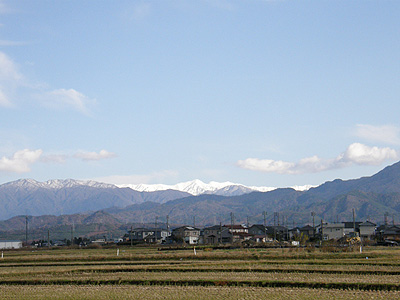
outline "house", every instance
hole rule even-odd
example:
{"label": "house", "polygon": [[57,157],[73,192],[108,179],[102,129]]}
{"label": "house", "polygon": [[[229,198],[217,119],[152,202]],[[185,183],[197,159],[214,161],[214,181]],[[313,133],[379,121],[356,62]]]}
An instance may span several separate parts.
{"label": "house", "polygon": [[359,224],[360,237],[365,238],[371,239],[375,234],[375,229],[376,231],[377,224],[368,221],[364,222]]}
{"label": "house", "polygon": [[132,239],[133,242],[160,243],[161,243],[165,241],[170,234],[169,231],[163,228],[135,228],[126,235],[124,236],[128,239],[126,240]]}
{"label": "house", "polygon": [[224,227],[228,228],[231,233],[248,233],[248,228],[242,225],[224,225]]}
{"label": "house", "polygon": [[251,236],[251,240],[257,243],[264,242],[272,241],[272,238],[267,234],[269,233],[267,227],[261,224],[255,224],[248,228],[248,232]]}
{"label": "house", "polygon": [[284,240],[288,240],[289,236],[288,228],[287,227],[278,225],[279,226],[267,226],[267,235],[274,239],[275,240],[283,241]]}
{"label": "house", "polygon": [[345,236],[344,232],[345,224],[343,223],[325,223],[317,226],[317,231],[320,237],[322,233],[322,239],[325,240],[337,240]]}
{"label": "house", "polygon": [[198,244],[200,236],[200,229],[190,226],[180,226],[182,227],[175,228],[172,232],[172,236],[176,241],[185,242],[185,243],[193,245],[194,244]]}
{"label": "house", "polygon": [[0,249],[17,249],[22,248],[22,241],[16,240],[2,240],[4,241],[0,241]]}
{"label": "house", "polygon": [[203,239],[205,244],[229,243],[230,243],[232,239],[232,235],[227,227],[219,225],[218,225],[213,226],[204,228],[203,233],[204,234]]}
{"label": "house", "polygon": [[[363,223],[361,222],[342,222],[344,225],[344,235],[349,236],[355,236],[359,235],[359,224]],[[355,231],[354,229],[355,226]]]}
{"label": "house", "polygon": [[378,235],[380,240],[387,240],[396,241],[400,241],[400,227],[396,225],[391,226],[385,225],[378,227]]}
{"label": "house", "polygon": [[302,233],[310,238],[310,237],[314,237],[315,233],[315,228],[309,225],[305,225],[307,226],[304,226],[300,228],[299,227],[300,234]]}
{"label": "house", "polygon": [[234,225],[230,224],[232,225],[224,225],[224,227],[228,228],[228,229],[232,236],[231,237],[231,242],[238,242],[245,241],[250,239],[252,235],[250,233],[249,235],[248,229],[246,226],[240,225]]}
{"label": "house", "polygon": [[249,240],[252,238],[252,235],[247,232],[235,232],[237,233],[232,233],[232,242],[241,242]]}
{"label": "house", "polygon": [[264,225],[260,224],[255,224],[248,228],[248,233],[254,235],[266,235],[267,233],[267,229]]}

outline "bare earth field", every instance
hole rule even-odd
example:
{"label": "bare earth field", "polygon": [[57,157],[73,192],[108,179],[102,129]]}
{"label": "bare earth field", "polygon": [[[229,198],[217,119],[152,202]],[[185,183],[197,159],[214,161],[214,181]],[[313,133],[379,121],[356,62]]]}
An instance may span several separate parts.
{"label": "bare earth field", "polygon": [[331,252],[319,250],[293,249],[236,249],[228,250],[196,249],[196,256],[193,249],[183,250],[166,250],[160,251],[156,248],[128,247],[108,249],[72,249],[16,250],[4,251],[4,256],[0,261],[0,291],[1,299],[400,299],[400,248],[365,248],[363,252]]}

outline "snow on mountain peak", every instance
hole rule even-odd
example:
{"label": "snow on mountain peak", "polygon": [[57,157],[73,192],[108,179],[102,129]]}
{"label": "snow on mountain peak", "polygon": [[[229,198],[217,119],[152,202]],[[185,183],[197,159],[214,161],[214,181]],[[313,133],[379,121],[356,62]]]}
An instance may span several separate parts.
{"label": "snow on mountain peak", "polygon": [[116,185],[119,187],[128,187],[134,190],[142,192],[144,191],[148,192],[155,191],[168,190],[168,189],[181,191],[186,192],[192,195],[209,194],[230,195],[235,194],[235,195],[247,193],[253,191],[269,191],[275,188],[261,187],[247,187],[243,185],[230,182],[220,182],[212,181],[208,184],[198,179],[194,180],[180,183],[174,185],[156,184],[128,184]]}
{"label": "snow on mountain peak", "polygon": [[[44,182],[40,182],[33,179],[22,179],[5,184],[11,186],[23,189],[34,190],[39,188],[52,189],[58,189],[75,187],[80,186],[84,186],[98,188],[125,188],[127,187],[140,192],[149,192],[171,190],[175,190],[188,193],[195,196],[203,194],[213,194],[227,196],[236,196],[256,191],[263,192],[267,192],[276,189],[275,187],[267,187],[247,186],[230,182],[219,182],[213,181],[206,183],[198,179],[180,183],[174,185],[158,184],[126,184],[116,185],[87,180],[61,179],[55,179]],[[304,186],[293,186],[292,188],[299,191],[305,191],[314,186],[309,185]]]}
{"label": "snow on mountain peak", "polygon": [[33,179],[21,179],[16,181],[8,183],[7,185],[15,186],[20,188],[31,189],[45,188],[46,189],[57,189],[74,187],[79,186],[86,186],[100,188],[117,188],[117,186],[110,184],[102,183],[88,180],[88,181],[69,179],[57,179],[49,180],[45,182],[40,182]]}

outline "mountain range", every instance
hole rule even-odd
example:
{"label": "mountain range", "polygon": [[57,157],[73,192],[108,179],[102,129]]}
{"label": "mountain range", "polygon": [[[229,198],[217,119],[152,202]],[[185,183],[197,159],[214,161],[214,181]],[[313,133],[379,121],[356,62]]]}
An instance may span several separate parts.
{"label": "mountain range", "polygon": [[170,224],[210,225],[222,223],[230,224],[232,212],[236,223],[262,223],[264,210],[267,214],[267,223],[272,224],[303,225],[312,222],[311,212],[315,213],[314,221],[318,222],[322,219],[329,222],[340,221],[351,221],[354,208],[357,221],[369,220],[382,224],[389,215],[389,221],[398,223],[400,214],[400,161],[371,176],[346,181],[337,179],[309,189],[279,188],[257,188],[228,183],[211,183],[207,185],[198,180],[173,186],[151,186],[147,185],[133,186],[118,186],[91,181],[63,180],[53,180],[45,182],[38,182],[31,179],[24,179],[0,185],[0,220],[0,231],[23,228],[25,215],[30,215],[37,227],[61,226],[63,224],[113,224],[114,228],[125,227],[135,223],[144,223],[165,222],[168,215]]}
{"label": "mountain range", "polygon": [[[237,196],[256,191],[266,192],[276,189],[269,187],[250,187],[229,182],[220,183],[216,182],[205,183],[199,180],[195,180],[172,185],[143,184],[135,185],[130,184],[118,185],[97,182],[68,179],[64,180],[50,180],[42,183],[32,179],[22,179],[0,185],[0,220],[17,215],[35,215],[52,214],[56,215],[78,213],[114,207],[123,208],[130,205],[146,202],[164,203],[168,201],[193,195],[212,194],[226,196]],[[297,187],[303,190],[309,187]]]}

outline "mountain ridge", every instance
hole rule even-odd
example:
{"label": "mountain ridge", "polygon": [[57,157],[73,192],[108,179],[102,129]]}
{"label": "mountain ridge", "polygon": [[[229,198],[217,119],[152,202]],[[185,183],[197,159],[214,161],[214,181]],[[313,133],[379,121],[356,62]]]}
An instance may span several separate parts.
{"label": "mountain ridge", "polygon": [[[263,222],[263,211],[267,212],[267,221],[271,224],[278,220],[300,224],[310,223],[311,217],[311,212],[315,212],[315,218],[329,221],[346,220],[352,220],[352,211],[354,207],[358,219],[378,222],[386,214],[394,216],[400,214],[400,161],[369,177],[362,177],[358,179],[329,181],[305,191],[300,191],[290,188],[281,188],[266,192],[253,191],[248,193],[238,195],[233,193],[229,196],[214,194],[203,194],[195,196],[188,193],[174,190],[169,190],[150,192],[138,192],[129,188],[101,186],[83,186],[82,182],[70,180],[65,181],[66,187],[59,189],[42,188],[34,180],[18,181],[17,188],[12,188],[12,184],[6,184],[0,185],[0,219],[20,215],[61,215],[81,213],[88,215],[100,211],[109,214],[113,217],[104,216],[104,220],[117,221],[123,224],[135,222],[154,222],[156,217],[162,219],[168,215],[175,224],[191,224],[194,216],[199,224],[212,224],[230,222],[230,213],[234,214],[236,222],[244,222],[249,218],[256,222]],[[37,186],[36,190],[23,190],[24,184]],[[48,181],[49,185],[56,186],[63,181]],[[89,222],[101,219],[99,214]],[[224,188],[229,189],[233,187],[228,185]]]}

